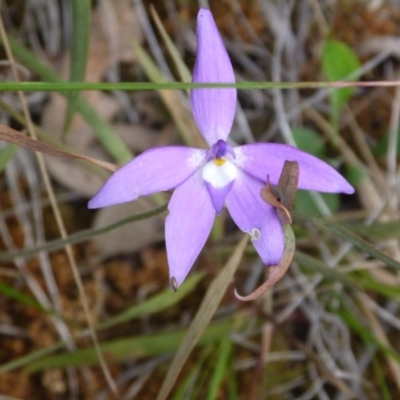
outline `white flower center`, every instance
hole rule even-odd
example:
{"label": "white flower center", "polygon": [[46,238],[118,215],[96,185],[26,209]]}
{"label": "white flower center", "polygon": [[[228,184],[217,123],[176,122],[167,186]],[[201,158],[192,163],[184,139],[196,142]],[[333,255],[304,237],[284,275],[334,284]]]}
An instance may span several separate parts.
{"label": "white flower center", "polygon": [[236,178],[237,174],[237,167],[231,162],[225,159],[216,158],[211,160],[204,165],[202,171],[202,175],[203,179],[209,183],[215,188],[222,188],[226,186]]}

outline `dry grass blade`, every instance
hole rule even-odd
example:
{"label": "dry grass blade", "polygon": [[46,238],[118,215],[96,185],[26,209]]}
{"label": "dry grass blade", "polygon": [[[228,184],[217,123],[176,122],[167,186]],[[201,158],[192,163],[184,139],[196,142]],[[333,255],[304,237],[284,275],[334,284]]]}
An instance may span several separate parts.
{"label": "dry grass blade", "polygon": [[[360,307],[363,311],[369,322],[369,325],[376,338],[389,348],[393,348],[391,343],[382,325],[379,320],[372,311],[368,305],[369,304],[369,300],[368,296],[364,293],[357,293],[357,299]],[[400,392],[400,367],[398,363],[395,359],[387,355],[385,357],[391,374],[398,391]]]}
{"label": "dry grass blade", "polygon": [[209,288],[199,309],[182,342],[169,368],[157,398],[157,400],[165,400],[171,391],[178,376],[190,354],[214,315],[239,264],[248,241],[249,236],[245,235],[236,248],[234,252],[222,270],[212,283]]}
{"label": "dry grass blade", "polygon": [[109,170],[109,171],[114,172],[118,169],[116,165],[107,162],[95,159],[91,157],[75,153],[63,151],[26,135],[7,126],[0,124],[0,140],[34,151],[57,157],[80,159]]}
{"label": "dry grass blade", "polygon": [[350,387],[341,379],[336,376],[332,372],[327,366],[325,362],[321,358],[321,356],[313,351],[307,346],[298,339],[292,335],[287,335],[288,339],[293,343],[293,345],[303,352],[315,365],[318,369],[323,377],[325,379],[334,386],[338,389],[350,399],[356,399],[357,397]]}
{"label": "dry grass blade", "polygon": [[[189,147],[207,148],[205,141],[199,132],[198,128],[195,123],[191,114],[183,103],[178,92],[167,90],[158,90],[159,93],[165,105],[171,114],[184,141]],[[150,80],[157,83],[167,83],[166,77],[165,77],[146,51],[137,41],[133,40],[132,44],[140,63]]]}
{"label": "dry grass blade", "polygon": [[152,3],[150,6],[150,11],[158,30],[160,33],[168,49],[168,51],[174,62],[180,77],[183,82],[191,82],[191,74],[183,59],[174,43],[171,39],[166,31],[156,10]]}

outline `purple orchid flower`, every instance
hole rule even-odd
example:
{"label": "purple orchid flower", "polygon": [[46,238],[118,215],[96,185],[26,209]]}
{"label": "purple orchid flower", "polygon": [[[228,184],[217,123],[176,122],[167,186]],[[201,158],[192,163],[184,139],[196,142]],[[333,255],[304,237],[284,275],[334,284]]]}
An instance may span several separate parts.
{"label": "purple orchid flower", "polygon": [[[141,196],[175,188],[168,206],[169,213],[166,219],[165,235],[171,283],[175,289],[183,282],[193,265],[208,237],[216,214],[220,214],[225,203],[235,223],[243,232],[251,233],[254,246],[266,266],[276,265],[280,262],[284,247],[283,229],[274,208],[261,199],[260,193],[268,175],[271,185],[277,185],[285,160],[297,161],[299,165],[299,188],[314,191],[353,193],[354,189],[339,173],[327,164],[313,156],[288,145],[259,143],[233,147],[226,142],[234,119],[236,104],[236,88],[196,88],[191,91],[191,104],[195,121],[210,148],[206,150],[176,146],[155,148],[145,151],[113,174],[89,203],[89,208],[100,208],[134,200]],[[210,11],[206,9],[200,9],[197,21],[197,53],[192,82],[199,83],[235,83],[235,78],[231,63]]]}

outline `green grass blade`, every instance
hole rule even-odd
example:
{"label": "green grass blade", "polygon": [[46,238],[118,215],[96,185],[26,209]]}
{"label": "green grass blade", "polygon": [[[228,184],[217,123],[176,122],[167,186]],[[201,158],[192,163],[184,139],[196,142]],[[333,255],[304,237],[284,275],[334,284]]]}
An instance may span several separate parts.
{"label": "green grass blade", "polygon": [[[69,80],[73,82],[81,82],[85,80],[85,76],[87,63],[89,44],[90,23],[91,5],[91,0],[72,0],[71,4],[72,16],[72,33],[70,59],[70,69]],[[77,108],[77,100],[80,92],[70,92],[64,125],[63,137],[67,133],[70,128],[74,114]]]}
{"label": "green grass blade", "polygon": [[228,360],[230,357],[232,349],[232,341],[228,338],[223,338],[221,342],[218,354],[216,360],[216,364],[210,385],[210,388],[208,393],[207,400],[213,400],[217,398],[218,391],[222,383],[227,372]]}
{"label": "green grass blade", "polygon": [[398,239],[400,236],[400,219],[395,219],[389,221],[381,222],[377,222],[368,226],[364,224],[355,226],[352,226],[352,231],[362,236],[374,241],[383,241],[391,239]]}
{"label": "green grass blade", "polygon": [[69,82],[61,81],[57,74],[53,72],[53,76],[57,79],[49,82],[0,82],[0,92],[31,91],[57,91],[62,92],[98,90],[107,91],[116,91],[114,90],[129,91],[170,90],[187,90],[195,88],[234,88],[248,90],[259,89],[257,90],[270,89],[326,89],[353,87],[398,87],[398,81],[374,81],[352,82],[345,81],[335,82],[324,81],[314,82],[307,81],[297,82],[274,82],[266,81],[226,83],[204,83],[182,82]]}
{"label": "green grass blade", "polygon": [[337,269],[328,267],[325,263],[321,261],[298,250],[297,250],[294,257],[295,260],[300,263],[303,267],[322,274],[325,279],[329,281],[338,282],[342,283],[346,287],[351,290],[363,290],[363,287],[355,280],[347,276],[342,273]]}
{"label": "green grass blade", "polygon": [[42,311],[47,311],[42,307],[40,303],[30,296],[23,293],[17,290],[12,287],[0,282],[0,292],[4,295],[17,301],[28,306],[29,306],[33,307]]}
{"label": "green grass blade", "polygon": [[27,257],[32,256],[41,251],[53,251],[62,248],[67,244],[76,244],[92,238],[96,236],[110,231],[128,223],[150,218],[163,212],[167,209],[167,205],[162,206],[141,214],[137,214],[120,220],[106,226],[95,229],[91,229],[83,230],[69,236],[65,239],[58,239],[35,247],[13,251],[0,252],[0,261],[11,261],[18,257]]}
{"label": "green grass blade", "polygon": [[24,356],[0,366],[0,375],[26,366],[50,354],[63,348],[64,344],[61,342],[51,346],[49,346],[39,350],[33,351]]}
{"label": "green grass blade", "polygon": [[193,395],[193,387],[195,383],[198,383],[199,376],[203,375],[201,374],[202,366],[198,364],[196,364],[191,370],[188,377],[187,377],[185,382],[180,386],[172,399],[173,400],[186,400],[190,398],[195,398]]}
{"label": "green grass blade", "polygon": [[[51,135],[45,131],[40,127],[34,124],[34,126],[37,136],[45,142],[64,151],[69,152],[74,152],[75,150],[73,147],[64,143],[59,139]],[[25,118],[22,114],[5,102],[0,98],[0,107],[10,116],[24,126],[27,127],[27,122]],[[82,160],[78,160],[83,166],[97,175],[105,179],[110,175],[102,168],[98,166],[91,163],[86,162]]]}
{"label": "green grass blade", "polygon": [[349,229],[342,225],[332,220],[330,220],[313,216],[307,216],[301,215],[297,213],[292,213],[297,217],[305,221],[310,222],[322,228],[334,233],[338,235],[347,241],[351,242],[354,246],[369,254],[373,257],[384,262],[388,266],[396,270],[400,270],[400,263],[389,256],[377,248],[349,230]]}
{"label": "green grass blade", "polygon": [[234,354],[233,352],[230,361],[229,359],[228,370],[229,375],[228,380],[228,395],[229,400],[239,400],[239,394],[237,377],[236,375],[237,373],[235,369],[235,361]]}
{"label": "green grass blade", "polygon": [[399,290],[398,286],[394,284],[390,285],[381,282],[372,276],[369,271],[360,271],[356,273],[355,272],[354,276],[357,281],[358,285],[362,287],[364,292],[366,291],[375,293],[398,302],[400,302]]}
{"label": "green grass blade", "polygon": [[372,361],[372,364],[375,377],[378,384],[381,389],[380,395],[381,395],[382,400],[392,400],[392,395],[390,390],[386,381],[386,371],[383,371],[383,370],[378,359],[374,358]]}
{"label": "green grass blade", "polygon": [[176,391],[176,394],[173,398],[173,400],[181,400],[196,399],[200,398],[200,392],[204,392],[204,388],[208,385],[209,376],[208,369],[208,364],[210,357],[214,354],[215,350],[215,343],[210,343],[202,348],[199,355],[196,358],[195,363],[191,369],[189,374],[184,383],[179,386]]}
{"label": "green grass blade", "polygon": [[151,5],[150,10],[153,18],[169,53],[174,63],[177,70],[179,76],[182,81],[186,82],[190,82],[192,78],[191,72],[190,71],[183,60],[174,42],[172,41],[164,27],[154,7]]}
{"label": "green grass blade", "polygon": [[191,292],[198,283],[205,275],[204,273],[194,273],[182,284],[177,292],[172,292],[169,288],[159,294],[152,297],[141,304],[135,305],[119,314],[98,325],[95,329],[103,330],[139,317],[151,315],[169,308],[177,303],[189,293]]}
{"label": "green grass blade", "polygon": [[124,164],[133,158],[133,154],[122,140],[118,136],[109,124],[99,115],[95,109],[91,106],[80,96],[77,100],[77,108],[86,121],[92,128],[98,140],[117,163]]}
{"label": "green grass blade", "polygon": [[[110,361],[122,361],[134,357],[148,357],[162,354],[166,352],[175,350],[178,346],[185,334],[186,329],[181,329],[175,331],[125,338],[103,343],[101,345],[102,351]],[[33,363],[27,367],[27,372],[34,373],[45,369],[87,365],[95,365],[99,362],[95,349],[91,347],[78,351],[47,357]],[[210,325],[206,330],[198,344],[202,345],[213,342],[228,334],[231,328],[231,321],[225,321]]]}
{"label": "green grass blade", "polygon": [[[159,294],[153,296],[141,304],[134,306],[130,309],[103,323],[98,325],[96,329],[100,330],[112,327],[120,323],[135,319],[145,315],[149,316],[168,308],[177,303],[192,290],[195,285],[204,277],[204,273],[196,273],[189,277],[182,285],[177,293],[172,293],[170,289],[168,289]],[[41,350],[34,351],[27,355],[4,365],[0,367],[0,374],[19,368],[28,366],[32,362],[42,358],[42,357],[60,349],[64,346],[61,341],[45,350],[47,351]]]}
{"label": "green grass blade", "polygon": [[[185,144],[192,147],[199,147],[203,148],[207,147],[204,139],[200,134],[191,114],[183,104],[177,92],[174,92],[159,90],[159,94],[171,114],[172,117]],[[138,42],[133,41],[133,47],[140,63],[146,74],[151,81],[159,83],[166,83],[167,79],[166,78],[147,52]]]}
{"label": "green grass blade", "polygon": [[[86,121],[92,128],[97,138],[112,157],[120,164],[125,163],[134,157],[131,152],[122,140],[118,136],[107,122],[83,99],[80,96],[77,100],[77,109],[82,115]],[[43,80],[56,83],[64,83],[54,71],[39,60],[36,57],[33,53],[11,38],[9,38],[10,43],[13,53],[17,59],[41,77]],[[62,95],[67,96],[66,92],[60,92]],[[2,42],[0,37],[0,43]]]}
{"label": "green grass blade", "polygon": [[375,335],[370,328],[365,326],[361,323],[359,318],[352,313],[346,306],[344,302],[340,298],[339,300],[343,306],[338,310],[338,314],[345,323],[350,328],[362,338],[367,343],[371,343],[375,344],[384,355],[392,357],[396,362],[400,364],[400,356],[394,349],[389,347],[380,341]]}
{"label": "green grass blade", "polygon": [[12,158],[15,154],[18,147],[16,145],[7,143],[0,151],[0,172],[3,171],[6,165]]}

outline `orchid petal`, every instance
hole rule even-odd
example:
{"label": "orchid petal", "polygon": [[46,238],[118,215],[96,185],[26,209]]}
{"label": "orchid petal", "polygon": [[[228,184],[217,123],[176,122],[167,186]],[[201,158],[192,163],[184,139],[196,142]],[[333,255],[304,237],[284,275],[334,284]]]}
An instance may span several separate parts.
{"label": "orchid petal", "polygon": [[241,230],[252,234],[252,241],[255,248],[263,261],[267,266],[279,264],[284,250],[284,239],[283,230],[274,208],[261,199],[260,192],[263,186],[262,182],[243,172],[239,174],[226,199],[226,204],[230,213],[232,218]]}
{"label": "orchid petal", "polygon": [[211,197],[215,210],[219,216],[221,214],[226,198],[234,182],[235,181],[232,181],[225,186],[223,187],[215,187],[211,184],[206,181],[205,182],[206,186]]}
{"label": "orchid petal", "polygon": [[176,147],[171,146],[151,149],[144,152],[128,163],[117,171],[108,179],[100,190],[90,201],[88,205],[89,208],[96,208],[108,206],[126,202],[134,200],[141,196],[172,189],[179,185],[192,175],[201,165],[205,160],[206,154],[205,150],[194,149],[183,147]]}
{"label": "orchid petal", "polygon": [[309,154],[289,145],[281,144],[275,144],[260,143],[254,144],[244,145],[235,149],[235,157],[236,165],[243,169],[247,173],[260,180],[265,182],[268,175],[271,184],[277,185],[285,161],[297,161],[299,165],[299,181],[298,185],[299,189],[311,190],[324,192],[335,193],[340,192],[350,194],[354,193],[354,188],[332,167],[325,162]]}
{"label": "orchid petal", "polygon": [[[210,11],[203,8],[198,12],[197,25],[197,52],[193,75],[193,83],[235,83],[235,78],[232,65]],[[211,146],[219,139],[226,139],[231,129],[235,113],[236,105],[236,88],[207,88],[203,89],[191,89],[191,105],[195,121],[207,143]]]}
{"label": "orchid petal", "polygon": [[226,197],[238,173],[238,168],[230,161],[222,159],[214,159],[205,164],[202,169],[202,177],[206,185],[213,202],[217,214],[220,214],[224,205]]}
{"label": "orchid petal", "polygon": [[215,210],[211,199],[204,182],[201,177],[200,171],[192,176],[175,190],[168,205],[169,213],[166,220],[165,231],[167,252],[171,283],[174,278],[174,286],[178,286],[182,283],[189,272],[206,241],[208,237],[212,227],[215,215]]}

